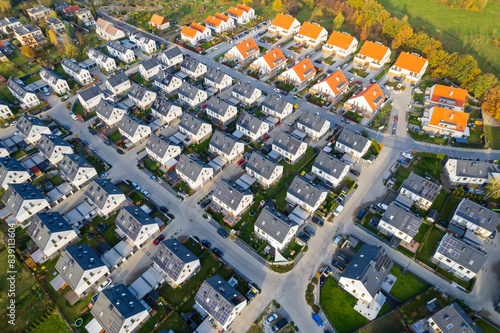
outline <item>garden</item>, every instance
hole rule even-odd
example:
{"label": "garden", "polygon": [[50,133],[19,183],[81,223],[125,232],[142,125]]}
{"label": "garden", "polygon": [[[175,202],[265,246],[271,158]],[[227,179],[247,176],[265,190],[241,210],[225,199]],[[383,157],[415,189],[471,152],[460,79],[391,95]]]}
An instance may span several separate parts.
{"label": "garden", "polygon": [[397,190],[408,176],[413,172],[418,175],[424,177],[428,174],[439,182],[440,180],[440,174],[443,170],[442,161],[446,159],[446,155],[442,154],[437,155],[429,153],[417,153],[409,167],[406,168],[401,165],[393,176],[397,179],[393,188]]}
{"label": "garden", "polygon": [[447,137],[446,139],[442,137],[437,137],[434,135],[425,133],[421,130],[413,131],[415,130],[408,129],[407,131],[410,136],[416,141],[424,142],[433,144],[442,145],[447,145],[449,140]]}
{"label": "garden", "polygon": [[379,110],[379,111],[376,116],[370,124],[370,128],[378,129],[380,132],[385,133],[387,132],[391,116],[392,110],[392,104],[388,103],[383,109]]}
{"label": "garden", "polygon": [[409,272],[403,273],[400,267],[393,265],[390,271],[390,274],[394,275],[397,279],[392,288],[390,292],[393,296],[400,300],[400,301],[405,302],[410,299],[423,292],[429,288],[428,284],[419,279]]}
{"label": "garden", "polygon": [[444,307],[451,302],[444,298],[437,290],[431,289],[421,295],[416,297],[415,299],[408,303],[403,304],[399,309],[399,310],[410,325],[418,321],[427,317],[432,314],[426,307],[431,301],[440,309]]}

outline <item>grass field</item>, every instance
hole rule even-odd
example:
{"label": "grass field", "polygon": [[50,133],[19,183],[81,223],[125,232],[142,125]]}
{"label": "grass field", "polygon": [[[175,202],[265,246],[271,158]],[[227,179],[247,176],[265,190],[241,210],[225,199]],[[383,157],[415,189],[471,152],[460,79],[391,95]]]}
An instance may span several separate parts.
{"label": "grass field", "polygon": [[438,244],[446,233],[438,229],[432,229],[424,243],[421,246],[417,255],[417,259],[428,265],[433,268],[437,266],[430,261],[431,256],[433,255]]}
{"label": "grass field", "polygon": [[364,329],[363,332],[369,333],[390,332],[405,332],[405,327],[401,323],[399,319],[392,313],[382,318],[375,321]]}
{"label": "grass field", "polygon": [[409,274],[403,275],[401,271],[397,266],[393,266],[390,271],[391,274],[394,275],[397,279],[395,283],[390,292],[393,295],[400,300],[404,302],[422,292],[427,289],[428,285]]}
{"label": "grass field", "polygon": [[493,149],[500,149],[500,127],[486,126],[484,126],[485,137],[487,146]]}
{"label": "grass field", "polygon": [[413,324],[415,322],[430,315],[425,306],[428,302],[436,298],[435,304],[440,308],[442,308],[449,304],[450,302],[441,297],[440,293],[432,289],[412,301],[403,305],[400,309],[401,312],[407,320],[409,324]]}
{"label": "grass field", "polygon": [[481,319],[476,321],[476,324],[481,328],[484,333],[496,333],[500,332],[500,330],[499,330],[487,322]]}
{"label": "grass field", "polygon": [[58,313],[54,313],[32,331],[30,332],[35,333],[43,333],[47,332],[56,333],[62,333],[71,332],[70,328],[67,324],[61,317]]}

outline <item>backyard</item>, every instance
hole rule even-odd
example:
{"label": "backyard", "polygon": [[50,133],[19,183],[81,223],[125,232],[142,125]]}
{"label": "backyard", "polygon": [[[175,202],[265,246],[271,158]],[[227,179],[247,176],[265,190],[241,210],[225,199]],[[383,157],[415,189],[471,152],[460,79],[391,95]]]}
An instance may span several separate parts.
{"label": "backyard", "polygon": [[500,149],[500,127],[488,126],[485,125],[484,128],[486,142],[487,146],[493,149]]}
{"label": "backyard", "polygon": [[403,305],[399,308],[400,311],[407,320],[409,324],[413,324],[413,323],[430,315],[431,314],[426,308],[426,304],[431,301],[435,299],[434,303],[438,308],[442,308],[449,304],[450,302],[443,298],[440,293],[432,289],[410,302]]}
{"label": "backyard", "polygon": [[435,144],[440,145],[445,145],[447,144],[449,139],[445,139],[441,137],[430,136],[429,134],[425,134],[423,131],[419,131],[418,133],[410,129],[406,130],[410,136],[415,140],[417,141]]}
{"label": "backyard", "polygon": [[434,227],[429,233],[427,237],[421,245],[418,250],[416,258],[420,261],[433,268],[437,266],[431,262],[431,258],[433,255],[438,244],[446,233]]}
{"label": "backyard", "polygon": [[390,274],[394,275],[397,279],[391,289],[390,293],[401,301],[404,302],[424,291],[429,287],[427,284],[413,276],[409,271],[404,276],[400,268],[394,265],[390,270]]}
{"label": "backyard", "polygon": [[405,332],[405,328],[401,322],[395,314],[392,313],[374,321],[363,330],[364,333],[370,333],[391,332]]}
{"label": "backyard", "polygon": [[384,133],[387,132],[388,127],[390,120],[391,115],[392,107],[391,103],[388,103],[384,108],[380,110],[374,120],[370,123],[370,127],[377,129]]}
{"label": "backyard", "polygon": [[440,177],[439,176],[443,169],[441,161],[447,157],[444,155],[434,155],[425,154],[427,155],[417,154],[414,158],[412,164],[407,168],[400,166],[394,175],[396,179],[394,188],[398,189],[405,179],[410,175],[412,171],[416,174],[420,176],[425,177],[426,172],[430,174],[434,178],[439,181]]}

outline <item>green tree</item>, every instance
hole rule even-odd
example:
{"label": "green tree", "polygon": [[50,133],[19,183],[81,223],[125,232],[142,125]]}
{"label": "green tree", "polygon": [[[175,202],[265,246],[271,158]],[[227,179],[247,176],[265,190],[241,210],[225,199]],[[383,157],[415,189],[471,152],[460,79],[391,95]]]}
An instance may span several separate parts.
{"label": "green tree", "polygon": [[364,3],[364,1],[362,0],[349,0],[347,1],[350,7],[355,9],[358,10],[363,7]]}
{"label": "green tree", "polygon": [[345,19],[341,12],[335,17],[335,18],[333,22],[337,29],[341,27]]}
{"label": "green tree", "polygon": [[311,9],[315,7],[315,0],[303,0],[304,5],[305,5],[310,8],[311,8]]}
{"label": "green tree", "polygon": [[282,0],[275,0],[273,3],[272,7],[274,11],[281,12],[283,9],[283,4]]}
{"label": "green tree", "polygon": [[489,89],[485,95],[482,105],[483,110],[484,110],[497,119],[500,120],[500,86],[496,86],[494,87]]}
{"label": "green tree", "polygon": [[70,39],[73,39],[75,36],[75,30],[72,25],[68,22],[65,22],[65,26],[66,34]]}
{"label": "green tree", "polygon": [[481,74],[477,76],[474,80],[469,83],[468,87],[469,91],[473,93],[475,97],[480,97],[489,89],[494,86],[498,83],[498,79],[492,74],[491,73],[487,73],[485,74]]}
{"label": "green tree", "polygon": [[489,182],[486,186],[487,195],[483,198],[486,199],[490,198],[495,199],[500,198],[500,178],[495,178],[491,177]]}

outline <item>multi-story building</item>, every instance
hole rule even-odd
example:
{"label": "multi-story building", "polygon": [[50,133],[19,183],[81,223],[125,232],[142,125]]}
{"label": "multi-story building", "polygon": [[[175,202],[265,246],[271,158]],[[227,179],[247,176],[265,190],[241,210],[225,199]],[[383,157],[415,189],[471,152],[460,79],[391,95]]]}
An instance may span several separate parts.
{"label": "multi-story building", "polygon": [[134,144],[136,144],[148,138],[152,132],[151,127],[146,124],[140,120],[132,116],[128,115],[124,115],[121,119],[118,124],[118,128],[119,132]]}
{"label": "multi-story building", "polygon": [[7,87],[14,97],[19,100],[22,104],[21,103],[21,108],[26,109],[30,109],[42,103],[37,96],[37,95],[31,92],[27,91],[23,83],[19,79],[15,79],[9,78],[7,83]]}
{"label": "multi-story building", "polygon": [[168,67],[175,66],[182,63],[184,58],[182,52],[178,46],[174,46],[169,49],[164,51],[161,56],[161,59],[164,64]]}
{"label": "multi-story building", "polygon": [[96,32],[102,37],[107,40],[115,40],[120,39],[126,37],[125,32],[122,30],[117,28],[112,24],[110,22],[106,21],[101,18],[98,18],[96,24]]}
{"label": "multi-story building", "polygon": [[262,113],[266,114],[278,119],[282,120],[293,112],[293,105],[285,100],[280,97],[282,96],[276,96],[272,94],[268,94],[262,104]]}
{"label": "multi-story building", "polygon": [[253,193],[248,189],[244,189],[237,184],[232,182],[231,180],[221,179],[217,184],[214,189],[212,193],[213,202],[219,206],[224,214],[228,213],[235,217],[239,216],[246,210],[250,207],[253,202],[254,198]]}
{"label": "multi-story building", "polygon": [[406,82],[413,83],[415,84],[419,82],[427,69],[428,63],[427,59],[423,58],[418,55],[414,54],[410,54],[405,52],[401,52],[396,61],[389,71],[389,75],[396,77],[404,78]]}
{"label": "multi-story building", "polygon": [[150,81],[157,75],[158,75],[161,70],[162,66],[159,59],[157,57],[153,57],[149,59],[141,62],[139,66],[139,72],[142,78],[143,78],[148,81]]}
{"label": "multi-story building", "polygon": [[292,16],[287,14],[278,13],[268,29],[268,32],[274,35],[278,35],[286,39],[290,37],[298,32],[301,26],[300,22]]}
{"label": "multi-story building", "polygon": [[114,59],[108,56],[94,48],[90,47],[89,47],[87,52],[88,58],[96,62],[101,69],[109,73],[114,72],[117,68],[116,63]]}
{"label": "multi-story building", "polygon": [[51,9],[41,5],[26,9],[28,15],[30,19],[34,20],[38,20],[42,19],[47,18],[51,15]]}
{"label": "multi-story building", "polygon": [[59,163],[63,158],[65,154],[74,154],[72,147],[68,142],[57,135],[49,134],[42,134],[40,139],[37,144],[37,147],[39,151],[51,164],[55,165]]}
{"label": "multi-story building", "polygon": [[157,49],[156,41],[146,35],[142,33],[131,33],[130,36],[130,40],[138,45],[141,50],[146,54],[150,54],[154,53]]}
{"label": "multi-story building", "polygon": [[0,186],[5,189],[8,189],[8,184],[12,183],[17,184],[26,182],[30,180],[31,176],[28,171],[20,162],[13,158],[9,157],[0,157]]}
{"label": "multi-story building", "polygon": [[291,164],[296,164],[305,153],[307,148],[307,143],[286,133],[281,132],[274,139],[272,143],[272,150],[277,156],[281,156],[285,161]]}
{"label": "multi-story building", "polygon": [[82,85],[84,86],[92,82],[94,80],[93,79],[88,70],[83,68],[76,63],[67,58],[63,58],[61,62],[62,67],[66,74],[67,74],[72,77]]}
{"label": "multi-story building", "polygon": [[149,156],[153,159],[159,163],[163,165],[167,165],[169,161],[175,158],[180,155],[182,150],[181,146],[174,144],[170,141],[166,141],[155,135],[151,135],[145,148]]}
{"label": "multi-story building", "polygon": [[216,14],[212,16],[208,16],[205,22],[206,26],[214,31],[214,33],[221,33],[234,28],[235,26],[234,19],[226,15],[219,13],[214,13]]}
{"label": "multi-story building", "polygon": [[180,100],[185,103],[188,104],[191,108],[195,108],[201,104],[206,102],[208,95],[206,91],[196,87],[192,85],[187,82],[183,82],[177,92]]}
{"label": "multi-story building", "polygon": [[5,18],[0,20],[0,29],[3,33],[8,34],[10,31],[6,28],[10,28],[11,32],[14,28],[21,27],[22,25],[18,19],[14,17],[10,17],[12,18]]}
{"label": "multi-story building", "polygon": [[493,233],[500,223],[500,218],[499,214],[465,197],[458,206],[451,220],[451,223],[465,228],[473,232],[483,238],[489,237]]}
{"label": "multi-story building", "polygon": [[182,116],[182,108],[179,106],[174,104],[168,100],[162,97],[157,97],[151,108],[152,114],[157,117],[161,119],[162,123],[170,123],[174,120]]}
{"label": "multi-story building", "polygon": [[416,216],[406,208],[401,207],[393,203],[391,203],[383,215],[376,228],[382,233],[388,236],[393,236],[401,240],[401,243],[409,245],[417,233],[422,223],[422,219]]}
{"label": "multi-story building", "polygon": [[438,185],[416,174],[412,171],[410,174],[401,186],[400,191],[400,195],[410,199],[412,201],[419,207],[425,210],[428,210],[436,198],[439,193],[441,189],[441,185]]}
{"label": "multi-story building", "polygon": [[366,138],[347,129],[343,129],[335,144],[335,149],[342,151],[351,156],[354,161],[356,161],[367,153],[369,148],[370,148],[371,142],[368,138]]}
{"label": "multi-story building", "polygon": [[115,223],[120,230],[124,233],[129,241],[134,245],[138,247],[142,247],[146,241],[157,235],[160,229],[158,223],[142,209],[138,206],[132,205],[134,206],[128,206],[121,208],[115,221]]}
{"label": "multi-story building", "polygon": [[311,175],[312,174],[318,177],[323,181],[330,186],[334,188],[338,187],[343,181],[346,177],[350,169],[349,165],[330,155],[322,151],[318,155],[312,167]]}
{"label": "multi-story building", "polygon": [[246,105],[252,105],[258,101],[262,95],[262,91],[249,83],[238,80],[234,85],[232,91],[232,96],[242,103]]}
{"label": "multi-story building", "polygon": [[256,16],[254,9],[248,6],[241,4],[237,4],[236,6],[232,7],[229,8],[228,12],[228,16],[234,20],[237,24],[242,25],[243,25],[249,22],[253,19],[257,17]]}
{"label": "multi-story building", "polygon": [[131,87],[128,93],[130,100],[141,109],[146,109],[150,107],[154,102],[157,96],[156,93],[139,84],[132,83]]}
{"label": "multi-story building", "polygon": [[170,21],[164,17],[156,14],[153,14],[149,22],[147,23],[153,28],[159,30],[164,30],[170,27]]}
{"label": "multi-story building", "polygon": [[195,46],[201,41],[211,38],[211,29],[199,24],[193,22],[188,26],[183,26],[181,33],[181,40]]}
{"label": "multi-story building", "polygon": [[206,106],[205,111],[212,121],[217,122],[222,125],[225,125],[233,120],[237,115],[238,111],[235,106],[230,104],[215,96],[212,96],[208,101]]}
{"label": "multi-story building", "polygon": [[97,105],[95,109],[98,118],[102,120],[107,126],[111,127],[115,127],[122,118],[127,112],[123,109],[114,103],[104,99],[101,99]]}
{"label": "multi-story building", "polygon": [[443,135],[458,138],[466,137],[470,135],[469,127],[467,126],[470,114],[464,112],[437,106],[433,106],[425,112],[422,118],[422,129],[424,132],[436,135]]}
{"label": "multi-story building", "polygon": [[232,85],[233,78],[227,74],[223,72],[212,67],[210,67],[204,77],[204,81],[207,86],[210,87],[214,88],[218,90],[222,90]]}
{"label": "multi-story building", "polygon": [[64,178],[68,180],[71,184],[78,188],[85,184],[93,178],[97,176],[97,173],[94,167],[86,160],[81,156],[77,154],[65,154],[62,159],[58,165],[60,171]]}
{"label": "multi-story building", "polygon": [[373,70],[379,70],[388,62],[390,58],[391,52],[389,48],[379,43],[369,41],[365,41],[359,52],[355,55],[354,60],[354,65],[361,69],[366,67]]}
{"label": "multi-story building", "polygon": [[457,111],[463,111],[465,104],[468,103],[467,94],[467,90],[461,89],[456,87],[452,87],[436,84],[430,89],[429,93],[429,97],[426,101],[432,105]]}
{"label": "multi-story building", "polygon": [[203,141],[209,137],[212,133],[212,125],[190,114],[187,113],[183,115],[179,124],[179,131],[183,134],[188,136],[190,140],[194,143],[199,143]]}
{"label": "multi-story building", "polygon": [[127,64],[133,62],[136,58],[134,52],[130,49],[124,46],[124,45],[117,41],[113,40],[109,41],[107,45],[107,49],[110,55],[119,59]]}
{"label": "multi-story building", "polygon": [[278,72],[286,67],[286,58],[283,54],[280,48],[277,48],[270,50],[265,54],[256,59],[250,66],[251,69],[257,71],[261,74],[263,74],[271,77],[277,74]]}
{"label": "multi-story building", "polygon": [[180,66],[181,71],[186,74],[191,78],[196,80],[202,76],[207,72],[207,67],[206,65],[191,57],[188,57],[184,58]]}
{"label": "multi-story building", "polygon": [[209,143],[209,152],[217,155],[221,157],[227,161],[232,161],[239,157],[243,153],[244,149],[244,143],[240,141],[226,133],[220,131],[216,131],[212,137]]}
{"label": "multi-story building", "polygon": [[314,49],[321,45],[321,43],[326,42],[328,37],[328,33],[326,29],[318,24],[306,21],[303,24],[296,35],[294,37],[294,42],[306,45],[310,48]]}
{"label": "multi-story building", "polygon": [[298,120],[296,124],[297,128],[306,133],[314,140],[318,140],[327,133],[330,127],[330,122],[324,118],[311,112],[306,111],[302,115]]}
{"label": "multi-story building", "polygon": [[286,201],[294,205],[299,205],[302,209],[310,214],[314,213],[321,205],[326,199],[328,192],[326,189],[306,180],[306,179],[301,176],[297,176],[293,180],[287,191]]}
{"label": "multi-story building", "polygon": [[245,65],[253,61],[259,56],[260,52],[260,48],[256,43],[253,38],[250,38],[241,42],[233,47],[225,53],[224,57],[227,59],[232,59],[238,61],[240,64]]}
{"label": "multi-story building", "polygon": [[492,171],[492,167],[489,162],[475,161],[448,158],[444,168],[445,173],[451,185],[456,186],[465,185],[480,186],[489,181],[490,175],[490,171]]}
{"label": "multi-story building", "polygon": [[261,119],[247,112],[243,112],[238,119],[236,126],[236,129],[241,132],[252,140],[257,140],[269,132],[270,127],[268,123]]}
{"label": "multi-story building", "polygon": [[35,214],[45,209],[50,206],[45,196],[31,183],[23,183],[21,184],[9,184],[7,189],[2,199],[5,206],[16,220],[18,225],[23,225],[24,228],[28,224],[23,222],[31,218]]}
{"label": "multi-story building", "polygon": [[177,164],[175,168],[177,174],[191,189],[196,190],[204,186],[209,181],[213,178],[213,168],[207,165],[201,161],[197,160],[186,155],[181,155]]}
{"label": "multi-story building", "polygon": [[14,27],[13,32],[15,37],[22,45],[26,45],[32,47],[45,44],[47,41],[41,30],[38,26],[33,25],[29,24],[22,26]]}
{"label": "multi-story building", "polygon": [[336,98],[344,94],[349,88],[349,83],[347,79],[341,70],[338,70],[328,76],[324,79],[315,84],[311,87],[309,92],[316,95],[317,94],[321,96],[330,102],[334,102]]}
{"label": "multi-story building", "polygon": [[265,241],[277,251],[281,251],[291,242],[298,230],[299,225],[278,211],[266,206],[261,212],[254,225],[254,234]]}
{"label": "multi-story building", "polygon": [[183,82],[183,80],[176,76],[168,72],[164,71],[160,71],[154,78],[153,85],[158,88],[164,91],[168,94],[172,94],[178,90],[181,86]]}
{"label": "multi-story building", "polygon": [[109,215],[121,206],[121,205],[126,199],[125,194],[115,185],[111,181],[107,179],[92,179],[85,193],[86,199],[96,207],[98,211],[101,216],[107,216]]}
{"label": "multi-story building", "polygon": [[26,142],[30,144],[36,144],[41,138],[41,134],[52,134],[50,129],[40,118],[32,116],[24,115],[20,117],[16,127],[20,132]]}
{"label": "multi-story building", "polygon": [[78,10],[73,14],[77,17],[77,19],[80,21],[87,27],[95,25],[95,20],[89,9],[83,8]]}
{"label": "multi-story building", "polygon": [[483,332],[479,327],[460,306],[458,303],[452,303],[431,316],[427,320],[427,328],[430,333],[483,333]]}
{"label": "multi-story building", "polygon": [[70,90],[69,86],[66,80],[54,72],[46,68],[42,68],[39,73],[41,79],[48,83],[51,88],[55,93],[59,95],[63,95],[69,92]]}
{"label": "multi-story building", "polygon": [[257,152],[253,152],[248,161],[246,165],[246,171],[250,176],[254,177],[261,186],[267,188],[273,185],[280,180],[283,174],[283,166],[275,161]]}
{"label": "multi-story building", "polygon": [[309,59],[310,58],[306,58],[301,61],[292,67],[286,70],[278,76],[278,80],[288,82],[299,88],[304,86],[315,78],[317,71]]}
{"label": "multi-story building", "polygon": [[333,31],[330,36],[330,37],[322,49],[323,53],[329,55],[333,55],[339,58],[344,59],[348,56],[356,51],[358,44],[357,39],[349,34],[337,31]]}
{"label": "multi-story building", "polygon": [[45,19],[46,24],[48,28],[54,31],[59,35],[61,35],[65,33],[65,27],[63,23],[59,18],[55,17],[50,17]]}
{"label": "multi-story building", "polygon": [[105,85],[106,85],[107,90],[109,90],[114,96],[122,94],[128,91],[131,87],[131,82],[128,77],[123,71],[119,71],[114,75],[108,78]]}
{"label": "multi-story building", "polygon": [[88,111],[95,108],[104,97],[104,93],[103,92],[99,87],[94,85],[95,86],[91,86],[86,89],[81,91],[78,95],[78,99],[83,107]]}

